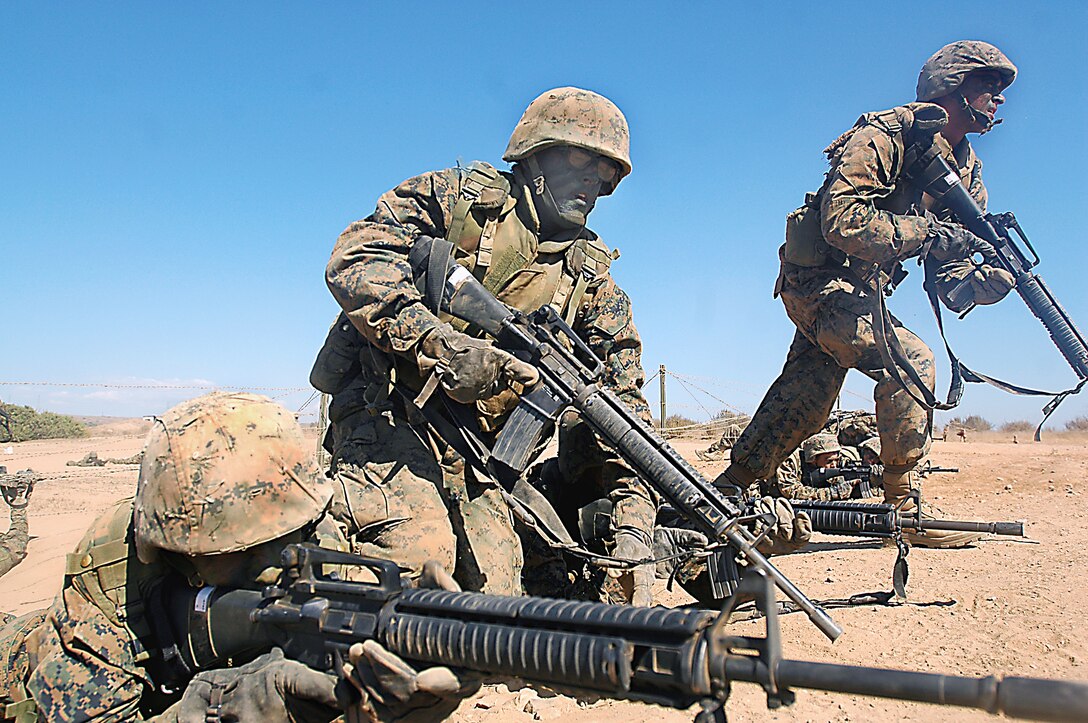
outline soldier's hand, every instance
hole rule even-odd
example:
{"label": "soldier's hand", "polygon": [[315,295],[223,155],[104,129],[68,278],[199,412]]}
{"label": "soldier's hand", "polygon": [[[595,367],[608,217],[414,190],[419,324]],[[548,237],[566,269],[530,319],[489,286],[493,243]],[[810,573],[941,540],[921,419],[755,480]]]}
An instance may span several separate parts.
{"label": "soldier's hand", "polygon": [[[607,573],[610,577],[617,578],[625,588],[630,587],[630,604],[637,607],[647,607],[653,604],[652,587],[656,568],[651,564],[642,564],[628,570],[609,568]],[[616,542],[612,557],[628,561],[648,560],[652,558],[650,547],[639,534],[631,530],[621,528],[615,535]]]}
{"label": "soldier's hand", "polygon": [[437,367],[441,386],[450,397],[458,402],[467,403],[492,397],[509,388],[514,382],[524,387],[531,387],[540,379],[536,368],[483,340],[474,338],[456,331],[447,324],[442,324],[426,334],[417,345],[417,364],[423,374],[428,374]]}
{"label": "soldier's hand", "polygon": [[[767,535],[757,548],[764,555],[776,555],[794,553],[810,541],[812,530],[811,520],[805,512],[795,512],[789,501],[784,498],[773,498],[768,496],[760,499],[756,504],[755,511],[759,514],[772,516],[774,521],[769,527]],[[756,529],[757,534],[763,530],[761,522]]]}
{"label": "soldier's hand", "polygon": [[460,675],[447,667],[434,667],[418,671],[398,656],[390,652],[372,639],[361,643],[354,643],[349,650],[349,662],[343,665],[344,680],[338,688],[347,723],[373,723],[393,721],[400,723],[429,723],[443,720],[455,710],[463,699],[474,694],[480,687],[479,679],[474,675]]}
{"label": "soldier's hand", "polygon": [[30,470],[26,470],[13,475],[4,474],[0,487],[0,493],[9,506],[15,509],[21,509],[26,507],[33,492],[34,485],[42,478]]}
{"label": "soldier's hand", "polygon": [[929,247],[929,252],[939,260],[944,261],[955,259],[969,259],[975,254],[980,254],[984,260],[996,260],[996,251],[990,243],[977,236],[960,224],[941,220],[930,211],[926,211],[925,215],[929,224],[929,231],[926,241]]}
{"label": "soldier's hand", "polygon": [[179,723],[202,723],[212,720],[227,722],[259,721],[263,723],[295,723],[301,721],[332,721],[342,713],[335,693],[336,677],[312,669],[298,662],[285,659],[282,650],[276,648],[243,666],[201,672],[190,682],[178,704],[172,708]]}
{"label": "soldier's hand", "polygon": [[854,483],[845,479],[840,478],[839,481],[828,486],[832,500],[842,500],[849,499],[853,493]]}
{"label": "soldier's hand", "polygon": [[[676,567],[684,561],[684,557],[674,557],[693,550],[706,547],[708,543],[707,537],[698,531],[678,528],[662,527],[656,527],[654,531],[653,557],[658,560],[655,565],[655,571],[656,577],[663,579],[669,578]],[[674,559],[660,559],[670,557]]]}

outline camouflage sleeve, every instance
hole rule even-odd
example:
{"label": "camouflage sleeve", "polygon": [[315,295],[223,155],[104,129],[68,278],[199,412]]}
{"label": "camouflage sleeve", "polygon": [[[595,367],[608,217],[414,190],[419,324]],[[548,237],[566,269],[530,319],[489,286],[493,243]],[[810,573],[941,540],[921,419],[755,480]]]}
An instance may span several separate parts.
{"label": "camouflage sleeve", "polygon": [[45,623],[39,649],[39,662],[26,684],[38,707],[41,720],[56,721],[141,721],[139,704],[145,682],[134,672],[136,664],[131,654],[127,633],[112,624],[100,610],[70,587],[64,589],[56,598]]}
{"label": "camouflage sleeve", "polygon": [[0,577],[17,565],[26,557],[28,541],[28,530],[27,513],[25,508],[12,508],[11,513],[9,531],[0,537]]}
{"label": "camouflage sleeve", "polygon": [[648,403],[642,393],[645,376],[641,362],[642,342],[633,321],[631,302],[627,294],[620,289],[609,274],[591,296],[587,295],[586,305],[575,323],[575,331],[582,337],[593,352],[605,363],[605,385],[645,422],[651,423],[652,419]]}
{"label": "camouflage sleeve", "polygon": [[821,201],[822,230],[828,243],[852,256],[871,262],[879,263],[903,257],[922,245],[928,233],[928,223],[924,217],[896,214],[877,208],[876,202],[892,193],[898,180],[892,174],[897,161],[898,150],[892,139],[882,130],[873,126],[864,126],[856,131],[844,147],[840,161],[834,170],[828,189]]}
{"label": "camouflage sleeve", "polygon": [[421,235],[440,237],[445,235],[460,183],[458,170],[448,169],[411,178],[381,197],[373,214],[350,225],[339,237],[326,270],[326,281],[334,297],[353,324],[366,339],[383,350],[405,353],[428,331],[440,322],[426,307],[413,283],[407,255],[416,238]]}

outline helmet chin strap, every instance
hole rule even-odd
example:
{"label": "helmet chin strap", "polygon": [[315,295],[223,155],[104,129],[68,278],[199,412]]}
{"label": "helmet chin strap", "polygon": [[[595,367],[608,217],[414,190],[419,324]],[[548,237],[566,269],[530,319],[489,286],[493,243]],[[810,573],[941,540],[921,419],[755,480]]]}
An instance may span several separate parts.
{"label": "helmet chin strap", "polygon": [[560,212],[547,184],[545,176],[535,156],[531,155],[521,161],[525,164],[531,182],[531,186],[534,197],[534,202],[538,203],[538,212],[543,222],[546,217],[555,221],[557,225],[567,229],[583,228],[587,220],[585,214],[579,213],[564,213]]}
{"label": "helmet chin strap", "polygon": [[1004,119],[991,120],[987,114],[971,106],[964,95],[960,92],[959,96],[961,108],[969,113],[975,122],[984,126],[983,130],[980,131],[980,135],[987,133],[997,125],[1003,122]]}

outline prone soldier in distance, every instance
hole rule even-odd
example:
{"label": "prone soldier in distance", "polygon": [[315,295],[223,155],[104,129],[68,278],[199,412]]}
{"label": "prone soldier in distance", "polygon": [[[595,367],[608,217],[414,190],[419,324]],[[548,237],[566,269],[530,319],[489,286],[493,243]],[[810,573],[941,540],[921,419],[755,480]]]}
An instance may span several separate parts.
{"label": "prone soldier in distance", "polygon": [[[889,336],[894,335],[917,383],[932,396],[934,386],[933,355],[925,343],[888,314],[882,300],[905,275],[903,262],[920,254],[965,267],[976,303],[995,303],[1013,288],[1012,275],[992,265],[967,263],[976,252],[992,259],[994,247],[951,219],[951,211],[934,207],[903,161],[903,149],[922,139],[937,147],[981,207],[987,202],[979,163],[966,135],[991,129],[1004,90],[1016,77],[1016,66],[996,47],[980,41],[958,41],[939,50],[923,65],[918,84],[918,102],[865,116],[825,150],[832,165],[821,188],[787,218],[786,242],[780,249],[781,271],[775,288],[797,330],[784,367],[732,451],[731,461],[720,481],[744,489],[755,479],[768,477],[795,447],[824,425],[849,369],[858,369],[876,381],[875,396],[884,475],[884,499],[891,504],[912,504],[910,491],[920,485],[915,469],[931,448],[932,411],[918,401],[887,351]],[[936,533],[928,536],[906,535],[911,543],[932,547],[958,547],[979,539],[974,534]]]}

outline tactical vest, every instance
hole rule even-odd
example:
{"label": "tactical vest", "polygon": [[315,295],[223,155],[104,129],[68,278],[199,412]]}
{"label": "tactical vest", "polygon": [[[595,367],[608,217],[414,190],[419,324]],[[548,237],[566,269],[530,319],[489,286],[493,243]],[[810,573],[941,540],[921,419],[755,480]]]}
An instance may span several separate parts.
{"label": "tactical vest", "polygon": [[[528,311],[550,303],[572,325],[586,296],[603,281],[616,255],[599,239],[582,237],[565,241],[539,241],[535,233],[524,225],[515,211],[518,201],[511,193],[510,180],[489,164],[475,162],[469,165],[452,212],[446,238],[457,246],[456,260],[472,272],[481,283],[507,305]],[[526,188],[524,203],[531,203]]]}
{"label": "tactical vest", "polygon": [[[865,114],[859,118],[853,127],[841,135],[824,150],[831,165],[818,192],[806,194],[805,203],[787,216],[786,241],[780,252],[781,258],[787,263],[807,268],[850,265],[848,256],[826,242],[821,227],[820,205],[848,142],[859,129],[869,126],[877,127],[890,138],[894,146],[893,166],[888,171],[888,177],[897,179],[903,176],[905,159],[913,134],[920,133],[936,135],[944,124],[944,110],[930,103],[913,103],[893,109]],[[909,183],[897,183],[889,196],[881,200],[880,207],[893,213],[906,213],[920,198],[921,191]],[[965,183],[970,183],[972,168],[965,168],[966,174]]]}

